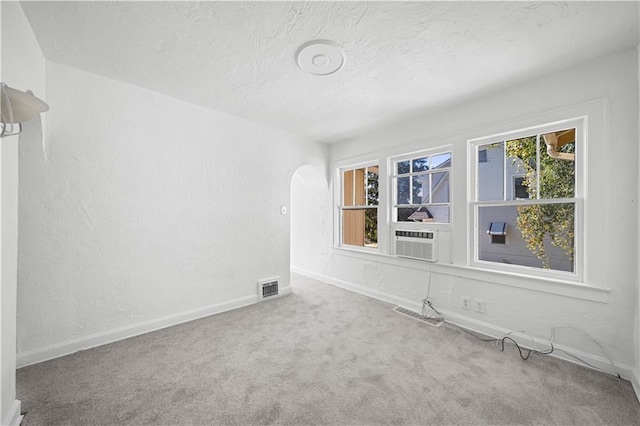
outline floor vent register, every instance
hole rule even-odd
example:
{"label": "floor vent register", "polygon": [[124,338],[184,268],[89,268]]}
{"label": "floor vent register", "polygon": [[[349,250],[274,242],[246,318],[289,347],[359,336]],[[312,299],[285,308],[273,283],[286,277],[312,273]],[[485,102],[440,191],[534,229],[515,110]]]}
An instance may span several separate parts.
{"label": "floor vent register", "polygon": [[435,327],[439,327],[443,322],[440,318],[433,318],[425,317],[417,313],[399,306],[395,306],[392,310],[403,315],[411,318],[428,324]]}

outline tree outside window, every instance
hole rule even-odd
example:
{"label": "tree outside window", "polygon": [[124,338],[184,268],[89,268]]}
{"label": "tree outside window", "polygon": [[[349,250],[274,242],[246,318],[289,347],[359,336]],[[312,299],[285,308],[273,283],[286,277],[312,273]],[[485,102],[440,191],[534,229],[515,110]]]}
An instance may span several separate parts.
{"label": "tree outside window", "polygon": [[[576,128],[562,130],[476,146],[476,172],[475,211],[477,228],[477,260],[571,272],[575,272],[575,251],[576,183],[575,164]],[[507,245],[491,244],[488,226],[495,222],[506,223],[509,236]]]}
{"label": "tree outside window", "polygon": [[[548,155],[544,141],[545,135],[539,137],[531,137],[506,141],[506,155],[520,171],[525,173],[522,185],[527,188],[530,199],[570,199],[575,197],[575,161],[560,159]],[[518,212],[517,223],[522,237],[527,243],[527,247],[541,260],[543,268],[550,269],[550,262],[548,251],[548,243],[563,250],[573,266],[574,261],[575,217],[575,207],[573,203],[522,205],[517,207]],[[571,129],[557,133],[570,135],[571,140],[561,146],[559,152],[575,155],[575,131]]]}

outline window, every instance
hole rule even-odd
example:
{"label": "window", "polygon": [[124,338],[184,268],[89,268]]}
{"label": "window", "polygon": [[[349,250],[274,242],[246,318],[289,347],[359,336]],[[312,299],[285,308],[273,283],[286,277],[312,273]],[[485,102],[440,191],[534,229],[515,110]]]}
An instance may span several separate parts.
{"label": "window", "polygon": [[418,154],[408,157],[401,157],[392,161],[393,173],[392,177],[393,183],[393,220],[397,222],[450,223],[450,173],[452,156],[450,152],[439,152],[430,154],[426,153]]}
{"label": "window", "polygon": [[530,195],[527,187],[525,183],[525,176],[515,176],[514,174],[513,181],[513,194],[514,199],[529,199]]}
{"label": "window", "polygon": [[378,192],[379,170],[378,165],[368,165],[355,168],[346,168],[341,170],[342,182],[341,224],[342,226],[341,243],[345,245],[374,248],[378,247]]}
{"label": "window", "polygon": [[506,244],[507,227],[507,223],[503,222],[491,222],[491,223],[487,232],[491,239],[491,244]]}
{"label": "window", "polygon": [[[554,126],[546,126],[526,132],[515,132],[499,139],[487,138],[471,144],[474,161],[475,185],[471,202],[475,224],[474,249],[474,260],[485,265],[503,264],[576,274],[576,240],[578,229],[576,225],[581,206],[576,195],[581,184],[576,178],[576,156],[580,154],[581,121]],[[507,229],[509,229],[509,244],[506,244]]]}

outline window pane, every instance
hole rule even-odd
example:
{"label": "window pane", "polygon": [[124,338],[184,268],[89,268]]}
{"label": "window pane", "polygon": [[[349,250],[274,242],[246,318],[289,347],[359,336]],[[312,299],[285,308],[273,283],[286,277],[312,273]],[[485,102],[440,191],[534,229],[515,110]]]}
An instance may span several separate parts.
{"label": "window pane", "polygon": [[396,221],[400,222],[413,221],[408,219],[408,218],[418,209],[409,207],[405,207],[403,208],[398,208],[397,210],[396,217]]}
{"label": "window pane", "polygon": [[427,175],[413,176],[412,179],[412,185],[413,197],[412,204],[423,204],[429,202],[430,180],[430,176],[428,173]]}
{"label": "window pane", "polygon": [[377,208],[371,208],[369,209],[351,209],[342,211],[343,215],[342,221],[343,229],[343,233],[342,240],[343,244],[365,247],[377,247]]}
{"label": "window pane", "polygon": [[353,206],[353,198],[354,176],[354,170],[348,170],[343,172],[343,206]]}
{"label": "window pane", "polygon": [[[521,206],[478,206],[478,260],[571,272],[574,270],[575,203],[547,204],[540,204]],[[492,244],[492,236],[487,233],[492,222],[503,222],[507,224],[505,240],[506,244]]]}
{"label": "window pane", "polygon": [[431,169],[435,169],[439,168],[450,167],[451,165],[451,154],[449,153],[442,153],[444,154],[433,155],[431,158]]}
{"label": "window pane", "polygon": [[[569,129],[541,136],[540,175],[540,198],[548,199],[559,198],[573,198],[575,195],[575,162],[572,157],[575,155],[575,129]],[[548,155],[546,143],[551,143],[555,151],[562,154],[559,159]]]}
{"label": "window pane", "polygon": [[442,223],[450,223],[450,211],[449,206],[429,206],[430,211],[433,216],[435,222]]}
{"label": "window pane", "polygon": [[[410,176],[396,177],[393,182],[396,193],[394,201],[394,214],[393,221],[402,222],[432,222],[449,223],[449,206],[443,206],[433,207],[434,203],[450,203],[449,171],[442,170],[451,167],[452,156],[449,151],[432,155],[425,155],[406,161],[395,161],[395,170],[396,174],[406,174]],[[438,217],[434,217],[432,210],[437,211]]]}
{"label": "window pane", "polygon": [[414,207],[405,207],[397,209],[395,220],[398,222],[411,222],[434,223],[449,223],[450,220],[449,215],[449,206],[416,206]]}
{"label": "window pane", "polygon": [[343,244],[359,246],[364,246],[364,208],[359,210],[343,210]]}
{"label": "window pane", "polygon": [[525,177],[514,177],[513,181],[512,198],[510,199],[529,199],[530,196],[527,183]]}
{"label": "window pane", "polygon": [[397,191],[397,204],[400,205],[406,204],[410,204],[410,193],[411,195],[410,178],[408,177],[404,177],[396,179],[397,185],[396,184]]}
{"label": "window pane", "polygon": [[449,203],[449,172],[439,172],[437,173],[433,173],[431,177],[431,203]]}
{"label": "window pane", "polygon": [[366,205],[365,198],[365,192],[366,194],[365,185],[365,168],[359,168],[354,171],[355,189],[355,205],[362,206]]}
{"label": "window pane", "polygon": [[[506,164],[507,169],[506,178],[506,182],[510,185],[514,181],[514,177],[524,175],[522,183],[526,189],[528,194],[528,198],[536,199],[537,183],[537,159],[537,135],[513,140],[505,142],[507,159]],[[512,200],[515,194],[507,194]]]}
{"label": "window pane", "polygon": [[412,164],[412,172],[416,172],[429,170],[429,157],[423,157],[421,158],[413,159]]}
{"label": "window pane", "polygon": [[477,166],[477,201],[499,201],[504,200],[504,143],[500,142],[479,146],[478,149],[479,152],[483,151],[486,152],[486,161],[478,161]]}
{"label": "window pane", "polygon": [[379,182],[378,167],[374,166],[367,169],[367,205],[378,205],[378,186]]}
{"label": "window pane", "polygon": [[397,163],[397,174],[402,174],[411,172],[410,171],[410,161],[408,160],[404,161],[401,161]]}
{"label": "window pane", "polygon": [[431,207],[421,206],[414,206],[416,207],[400,208],[397,209],[397,216],[396,220],[399,222],[434,222],[435,220],[431,211]]}
{"label": "window pane", "polygon": [[364,243],[365,247],[372,247],[377,248],[378,244],[377,237],[377,217],[378,209],[367,209],[365,212],[365,236]]}

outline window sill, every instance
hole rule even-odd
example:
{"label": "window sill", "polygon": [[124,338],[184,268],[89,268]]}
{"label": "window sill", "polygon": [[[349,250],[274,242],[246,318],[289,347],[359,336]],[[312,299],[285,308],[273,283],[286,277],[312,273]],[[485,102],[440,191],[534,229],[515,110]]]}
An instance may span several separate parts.
{"label": "window sill", "polygon": [[512,287],[601,303],[608,303],[608,297],[611,290],[607,288],[597,287],[571,281],[493,270],[470,266],[421,261],[347,247],[332,247],[333,251],[336,255],[350,257],[368,261],[373,261],[400,267],[432,272],[438,274],[491,284],[508,286]]}

